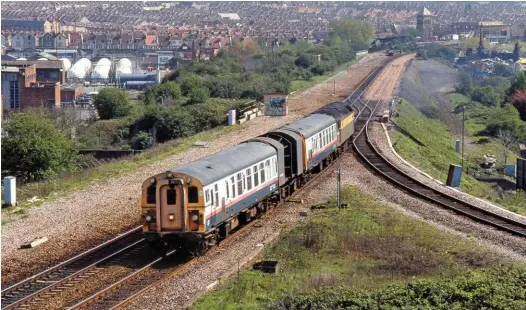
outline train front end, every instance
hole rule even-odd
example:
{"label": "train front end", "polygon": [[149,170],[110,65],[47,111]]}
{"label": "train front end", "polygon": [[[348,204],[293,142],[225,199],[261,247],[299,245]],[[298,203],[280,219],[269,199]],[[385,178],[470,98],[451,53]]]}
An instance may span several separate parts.
{"label": "train front end", "polygon": [[143,231],[146,235],[146,238],[153,244],[158,244],[164,246],[170,245],[181,246],[189,248],[204,246],[204,237],[206,229],[205,224],[205,203],[203,195],[203,186],[199,180],[189,175],[167,171],[167,172],[155,175],[143,182],[141,204],[143,223]]}

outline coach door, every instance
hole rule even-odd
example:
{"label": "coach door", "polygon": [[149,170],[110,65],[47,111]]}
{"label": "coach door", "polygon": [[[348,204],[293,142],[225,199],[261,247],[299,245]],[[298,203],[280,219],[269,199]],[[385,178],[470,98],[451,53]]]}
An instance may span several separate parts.
{"label": "coach door", "polygon": [[160,202],[159,206],[160,210],[158,210],[160,215],[160,230],[162,231],[179,230],[183,228],[184,218],[184,203],[183,194],[184,194],[182,185],[163,185],[160,189]]}

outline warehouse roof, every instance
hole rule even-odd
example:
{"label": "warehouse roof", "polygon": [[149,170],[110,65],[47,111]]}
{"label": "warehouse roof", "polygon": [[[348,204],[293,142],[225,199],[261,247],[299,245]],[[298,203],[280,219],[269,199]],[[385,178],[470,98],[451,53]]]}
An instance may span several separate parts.
{"label": "warehouse roof", "polygon": [[37,69],[63,69],[63,62],[59,60],[38,61],[34,60],[13,60],[11,61],[3,61],[1,62],[2,66],[8,66],[21,67],[35,65]]}
{"label": "warehouse roof", "polygon": [[205,186],[219,180],[276,154],[275,148],[260,142],[247,142],[214,154],[174,169],[172,172],[177,173],[182,173],[199,179],[202,183]]}

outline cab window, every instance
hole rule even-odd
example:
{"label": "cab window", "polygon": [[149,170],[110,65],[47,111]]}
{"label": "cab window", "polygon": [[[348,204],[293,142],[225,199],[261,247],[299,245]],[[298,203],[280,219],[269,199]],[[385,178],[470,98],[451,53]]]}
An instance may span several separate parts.
{"label": "cab window", "polygon": [[155,204],[156,202],[156,186],[153,184],[147,188],[147,203],[150,204]]}
{"label": "cab window", "polygon": [[168,205],[175,205],[176,203],[176,190],[174,189],[168,189],[166,192],[166,200]]}
{"label": "cab window", "polygon": [[195,186],[189,186],[188,189],[188,202],[191,203],[198,203],[199,200],[198,195],[198,188]]}

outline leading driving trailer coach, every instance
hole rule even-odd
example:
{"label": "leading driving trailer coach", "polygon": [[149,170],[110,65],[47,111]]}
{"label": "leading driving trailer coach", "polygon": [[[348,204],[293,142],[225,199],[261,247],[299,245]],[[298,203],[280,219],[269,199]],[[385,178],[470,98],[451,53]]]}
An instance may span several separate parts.
{"label": "leading driving trailer coach", "polygon": [[143,230],[151,244],[159,248],[180,247],[197,256],[228,236],[230,231],[252,220],[274,206],[308,181],[313,173],[320,171],[349,148],[354,129],[355,112],[349,103],[333,102],[304,118],[225,150],[181,166],[175,169],[154,175],[143,182],[142,189],[141,207],[144,221]]}

